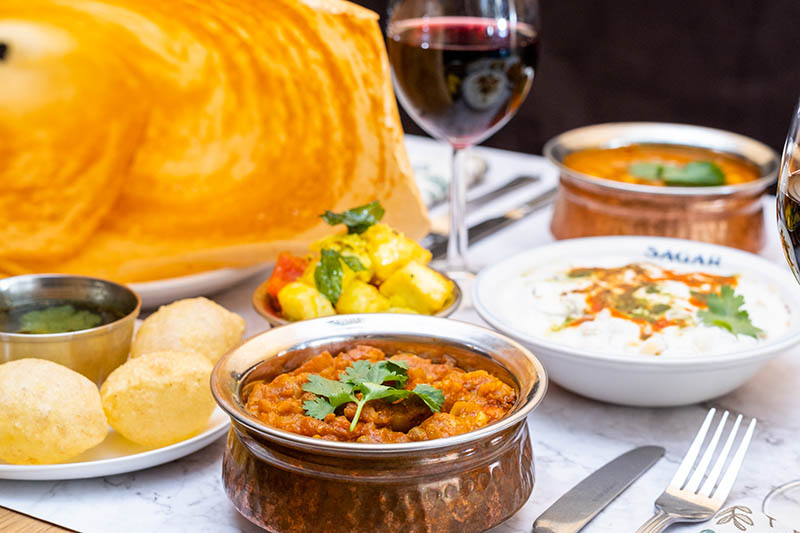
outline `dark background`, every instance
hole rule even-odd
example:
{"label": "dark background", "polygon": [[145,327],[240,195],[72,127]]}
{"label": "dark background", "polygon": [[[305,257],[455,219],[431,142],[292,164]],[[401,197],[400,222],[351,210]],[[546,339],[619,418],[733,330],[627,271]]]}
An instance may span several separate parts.
{"label": "dark background", "polygon": [[[515,118],[483,145],[540,154],[544,141],[568,129],[593,123],[636,120],[680,122],[715,127],[741,133],[769,144],[780,153],[800,89],[800,0],[677,0],[653,2],[640,0],[541,0],[542,18],[540,60],[531,92]],[[384,24],[388,0],[353,0],[378,12]],[[424,134],[402,111],[405,132]]]}

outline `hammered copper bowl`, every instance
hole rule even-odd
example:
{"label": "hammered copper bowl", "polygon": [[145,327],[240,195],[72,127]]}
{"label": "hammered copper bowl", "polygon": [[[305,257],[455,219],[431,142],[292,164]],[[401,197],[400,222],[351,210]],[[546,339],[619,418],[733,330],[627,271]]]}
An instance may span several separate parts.
{"label": "hammered copper bowl", "polygon": [[[551,231],[557,239],[610,235],[650,235],[681,238],[709,242],[757,252],[766,244],[761,197],[776,180],[779,158],[771,148],[750,138],[722,130],[682,124],[632,122],[593,125],[568,131],[548,141],[544,148],[544,155],[560,169],[560,186],[551,223]],[[582,174],[565,166],[562,161],[569,153],[588,148],[614,148],[633,144],[677,145],[699,147],[734,155],[757,166],[760,176],[757,180],[739,185],[706,187],[662,187],[618,182]]]}
{"label": "hammered copper bowl", "polygon": [[[282,317],[279,312],[272,304],[268,295],[267,288],[270,279],[267,279],[258,286],[253,293],[251,302],[253,307],[259,315],[266,319],[269,324],[274,327],[285,325],[290,323],[290,321]],[[452,282],[454,288],[453,293],[444,308],[434,315],[440,317],[448,317],[459,308],[462,298],[462,293],[459,284],[445,273],[437,271],[440,274]]]}
{"label": "hammered copper bowl", "polygon": [[[534,484],[533,456],[526,417],[541,401],[548,385],[545,370],[535,356],[515,341],[486,328],[442,318],[411,315],[365,314],[334,316],[289,324],[257,335],[223,357],[212,372],[211,385],[215,400],[231,416],[232,425],[223,459],[223,486],[236,509],[252,522],[272,532],[315,531],[338,533],[362,531],[379,532],[480,532],[496,526],[511,516],[527,501]],[[409,351],[435,359],[452,355],[464,369],[487,369],[516,388],[518,399],[511,412],[498,422],[466,434],[428,441],[392,444],[371,444],[336,442],[307,437],[266,426],[244,409],[249,384],[293,369],[325,349],[333,353],[364,343],[391,353]]]}

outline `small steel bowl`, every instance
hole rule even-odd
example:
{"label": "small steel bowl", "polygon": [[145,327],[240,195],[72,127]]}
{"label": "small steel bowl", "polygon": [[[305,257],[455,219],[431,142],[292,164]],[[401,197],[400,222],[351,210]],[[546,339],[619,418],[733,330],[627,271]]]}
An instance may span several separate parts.
{"label": "small steel bowl", "polygon": [[[419,315],[362,314],[333,316],[297,322],[259,334],[222,357],[211,374],[211,390],[220,407],[231,416],[232,425],[223,459],[223,486],[236,509],[249,520],[270,532],[319,531],[334,533],[416,531],[438,532],[479,532],[494,527],[514,514],[527,500],[534,485],[533,458],[526,417],[543,399],[548,384],[544,368],[532,353],[514,341],[489,329],[458,321]],[[405,350],[438,360],[446,354],[455,358],[463,369],[487,369],[517,389],[517,400],[508,416],[479,430],[451,437],[418,442],[386,444],[337,442],[307,437],[270,427],[248,413],[245,407],[249,384],[292,370],[324,350],[334,353],[361,344],[375,346],[390,354]]]}
{"label": "small steel bowl", "polygon": [[26,358],[39,358],[56,362],[80,373],[100,385],[112,371],[127,360],[135,322],[140,310],[140,300],[137,294],[127,287],[110,281],[82,276],[51,274],[31,274],[0,279],[0,310],[5,310],[15,306],[63,300],[88,303],[112,309],[124,315],[116,321],[93,328],[72,332],[49,334],[24,334],[0,332],[0,363]]}
{"label": "small steel bowl", "polygon": [[[285,325],[291,322],[281,317],[271,304],[267,292],[267,286],[269,279],[267,279],[257,287],[252,296],[252,305],[256,312],[268,321],[271,326],[275,327]],[[437,270],[440,274],[453,283],[454,287],[454,291],[449,303],[439,312],[434,315],[440,317],[447,317],[457,310],[462,300],[462,293],[459,284],[446,274]]]}
{"label": "small steel bowl", "polygon": [[[654,235],[710,242],[756,252],[765,245],[765,237],[761,197],[776,180],[779,163],[778,155],[769,147],[748,137],[721,130],[682,124],[633,122],[592,125],[568,131],[548,141],[544,148],[544,155],[560,169],[560,186],[551,223],[551,231],[557,239],[610,235]],[[562,161],[569,153],[588,148],[614,148],[633,144],[677,145],[703,148],[736,156],[752,163],[759,169],[760,177],[754,181],[736,185],[704,187],[664,187],[618,182],[580,173],[565,166]]]}

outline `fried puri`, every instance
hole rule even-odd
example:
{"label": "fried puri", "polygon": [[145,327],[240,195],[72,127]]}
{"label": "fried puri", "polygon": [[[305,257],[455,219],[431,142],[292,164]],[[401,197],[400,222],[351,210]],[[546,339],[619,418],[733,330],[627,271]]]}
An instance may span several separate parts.
{"label": "fried puri", "polygon": [[103,408],[111,426],[127,439],[148,447],[161,447],[190,438],[205,428],[215,405],[208,385],[212,365],[206,356],[195,352],[160,351],[148,353],[127,362],[112,372],[100,390]]}
{"label": "fried puri", "polygon": [[63,462],[76,456],[102,442],[107,435],[108,426],[96,385],[84,376],[65,367],[49,361],[31,358],[13,361],[0,365],[0,458],[7,462],[15,464],[47,464]]}
{"label": "fried puri", "polygon": [[169,350],[195,352],[206,356],[209,361],[214,363],[224,354],[240,342],[245,328],[245,322],[242,317],[203,297],[180,300],[162,307],[144,321],[135,338],[131,348],[131,359],[150,352]]}

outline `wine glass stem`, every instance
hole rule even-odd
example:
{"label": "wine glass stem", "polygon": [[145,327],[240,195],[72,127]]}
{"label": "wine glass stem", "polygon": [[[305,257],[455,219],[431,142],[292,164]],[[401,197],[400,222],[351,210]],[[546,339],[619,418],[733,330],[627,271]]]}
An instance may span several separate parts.
{"label": "wine glass stem", "polygon": [[463,170],[463,166],[466,149],[453,147],[451,164],[452,170],[449,192],[450,227],[447,254],[447,271],[469,271],[467,255],[468,249],[468,235],[465,218],[466,204],[466,182]]}

